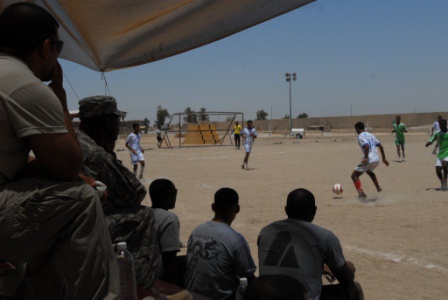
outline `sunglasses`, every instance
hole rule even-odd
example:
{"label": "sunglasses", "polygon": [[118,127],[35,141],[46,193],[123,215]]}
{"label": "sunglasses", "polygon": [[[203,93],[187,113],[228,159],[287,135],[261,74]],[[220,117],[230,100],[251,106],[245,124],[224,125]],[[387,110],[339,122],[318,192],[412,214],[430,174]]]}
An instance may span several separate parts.
{"label": "sunglasses", "polygon": [[60,54],[63,48],[64,44],[64,42],[60,40],[50,40],[50,42],[56,45],[57,51]]}

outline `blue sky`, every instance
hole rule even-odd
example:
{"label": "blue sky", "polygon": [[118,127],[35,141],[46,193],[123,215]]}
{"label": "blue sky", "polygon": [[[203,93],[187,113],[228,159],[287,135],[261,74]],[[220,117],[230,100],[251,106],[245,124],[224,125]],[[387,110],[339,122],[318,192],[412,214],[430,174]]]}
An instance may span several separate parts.
{"label": "blue sky", "polygon": [[[285,78],[285,72],[297,72],[298,80],[292,83],[292,114],[295,118],[299,113],[306,112],[311,117],[373,114],[448,111],[448,0],[318,0],[306,6],[209,45],[166,59],[137,67],[105,73],[111,94],[116,98],[120,109],[128,112],[128,119],[142,119],[148,117],[153,124],[158,104],[172,113],[182,112],[188,106],[197,111],[202,107],[210,111],[243,111],[246,119],[255,117],[257,111],[262,109],[275,119],[281,118],[289,113],[289,88]],[[105,93],[105,84],[99,73],[67,61],[61,60],[64,71],[77,96],[66,80],[65,85],[70,109],[77,109],[79,98]]]}

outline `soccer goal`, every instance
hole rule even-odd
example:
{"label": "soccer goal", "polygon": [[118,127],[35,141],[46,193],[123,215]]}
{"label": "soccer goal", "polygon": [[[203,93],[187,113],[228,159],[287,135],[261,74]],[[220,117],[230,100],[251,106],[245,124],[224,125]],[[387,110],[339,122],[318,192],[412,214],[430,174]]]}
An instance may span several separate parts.
{"label": "soccer goal", "polygon": [[192,111],[188,113],[184,112],[172,114],[170,120],[165,127],[163,131],[163,145],[169,148],[178,147],[194,147],[234,145],[232,134],[234,122],[238,121],[242,125],[244,121],[244,114],[241,112],[217,112],[213,111],[197,112]]}

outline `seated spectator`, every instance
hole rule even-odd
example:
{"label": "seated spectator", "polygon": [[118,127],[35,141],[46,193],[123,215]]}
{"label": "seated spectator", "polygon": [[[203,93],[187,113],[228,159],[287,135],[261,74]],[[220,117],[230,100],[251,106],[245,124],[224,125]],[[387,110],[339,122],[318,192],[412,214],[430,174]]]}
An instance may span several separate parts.
{"label": "seated spectator", "polygon": [[[118,268],[102,211],[100,199],[94,189],[79,179],[79,171],[82,164],[82,152],[71,123],[63,82],[63,71],[57,60],[63,48],[63,44],[58,35],[59,24],[49,12],[41,7],[30,3],[20,2],[6,7],[0,15],[0,225],[0,260],[27,262],[24,282],[20,289],[7,291],[15,299],[115,299],[119,289]],[[48,87],[43,81],[51,81]],[[35,157],[30,157],[31,151]]]}
{"label": "seated spectator", "polygon": [[234,299],[236,291],[239,285],[239,277],[247,277],[249,282],[254,278],[254,274],[256,267],[250,253],[249,245],[243,236],[230,227],[240,209],[238,202],[239,198],[237,192],[230,188],[221,188],[215,194],[212,209],[215,214],[213,219],[195,228],[189,238],[187,248],[187,267],[185,279],[186,288],[190,290],[213,299]]}
{"label": "seated spectator", "polygon": [[155,280],[159,277],[162,271],[162,265],[155,225],[155,217],[152,209],[141,204],[147,192],[145,188],[132,172],[124,166],[116,157],[114,152],[115,142],[118,136],[121,113],[117,108],[115,98],[107,96],[96,96],[83,99],[79,103],[80,130],[77,136],[84,154],[84,164],[81,172],[107,185],[107,200],[103,208],[110,234],[113,243],[125,241],[128,249],[134,257],[137,285],[146,288],[150,288]]}
{"label": "seated spectator", "polygon": [[[288,219],[274,222],[262,229],[258,238],[258,251],[260,276],[278,274],[291,276],[304,283],[307,289],[310,299],[363,299],[363,294],[360,285],[354,281],[355,266],[350,262],[345,260],[339,240],[332,232],[311,223],[317,211],[314,195],[306,189],[295,189],[288,195],[285,209]],[[336,285],[322,285],[323,267],[325,263],[340,283]]]}
{"label": "seated spectator", "polygon": [[172,182],[167,179],[157,179],[150,184],[149,191],[152,204],[152,208],[155,216],[156,231],[158,235],[159,245],[163,263],[164,275],[161,279],[169,282],[178,285],[178,267],[176,261],[176,256],[180,249],[180,238],[179,240],[180,224],[177,215],[167,210],[175,208],[177,194],[177,190]]}
{"label": "seated spectator", "polygon": [[292,277],[284,275],[265,275],[254,279],[248,286],[244,294],[244,300],[308,300],[307,291],[304,285],[296,279]]}

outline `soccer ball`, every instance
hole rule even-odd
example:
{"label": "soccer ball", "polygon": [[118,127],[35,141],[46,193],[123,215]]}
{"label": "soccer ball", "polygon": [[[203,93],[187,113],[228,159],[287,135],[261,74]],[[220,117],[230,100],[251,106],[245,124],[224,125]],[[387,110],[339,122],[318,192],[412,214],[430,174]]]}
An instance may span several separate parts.
{"label": "soccer ball", "polygon": [[338,195],[342,193],[343,191],[343,186],[341,184],[337,183],[338,184],[334,184],[333,188],[333,192]]}

